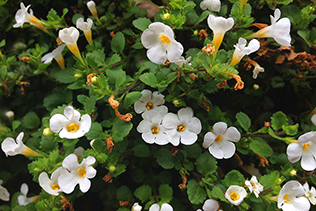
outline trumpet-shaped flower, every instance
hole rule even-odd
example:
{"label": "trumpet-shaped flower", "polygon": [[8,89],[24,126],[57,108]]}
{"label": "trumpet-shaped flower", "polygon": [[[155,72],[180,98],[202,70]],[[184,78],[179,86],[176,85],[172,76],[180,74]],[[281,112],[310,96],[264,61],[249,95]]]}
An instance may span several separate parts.
{"label": "trumpet-shaped flower", "polygon": [[287,148],[287,152],[288,158],[290,162],[294,163],[300,160],[301,158],[301,166],[304,170],[309,171],[313,171],[316,167],[316,159],[315,161],[316,153],[316,132],[313,131],[305,133],[298,138],[298,143],[291,143]]}
{"label": "trumpet-shaped flower", "polygon": [[[207,199],[204,203],[202,208],[203,210],[204,211],[218,211],[219,209],[219,205],[217,201],[212,199]],[[203,211],[200,209],[196,210],[199,211]]]}
{"label": "trumpet-shaped flower", "polygon": [[142,118],[143,116],[143,119],[139,124],[137,128],[138,133],[142,133],[142,137],[145,142],[151,144],[155,143],[159,145],[163,145],[168,144],[167,133],[166,135],[166,130],[162,125],[161,123],[163,118],[163,114],[160,113],[155,111],[148,111],[150,112],[143,113]]}
{"label": "trumpet-shaped flower", "polygon": [[64,110],[64,115],[61,114],[57,114],[53,115],[50,119],[50,128],[52,132],[57,133],[59,132],[59,137],[61,138],[74,139],[82,137],[85,133],[89,132],[91,125],[91,117],[87,114],[85,114],[80,117],[80,113],[71,106],[67,106]]}
{"label": "trumpet-shaped flower", "polygon": [[253,191],[255,195],[258,199],[260,193],[262,192],[264,187],[258,182],[256,176],[253,175],[250,180],[251,181],[246,180],[245,183],[245,185],[250,189],[248,190],[252,193]]}
{"label": "trumpet-shaped flower", "polygon": [[235,151],[235,146],[233,142],[237,142],[240,140],[241,136],[238,130],[234,127],[229,127],[227,130],[227,124],[223,122],[218,122],[213,125],[213,131],[215,132],[209,132],[205,134],[204,139],[203,146],[204,148],[208,148],[210,153],[216,158],[221,159],[225,158],[226,159],[230,158],[234,155]]}
{"label": "trumpet-shaped flower", "polygon": [[68,194],[72,192],[77,184],[79,184],[80,190],[84,193],[88,191],[90,189],[91,183],[89,179],[94,178],[96,174],[96,171],[91,165],[95,163],[96,161],[95,157],[89,156],[86,159],[85,157],[79,165],[77,157],[75,154],[70,154],[63,160],[62,164],[63,168],[67,169],[69,172],[62,174],[58,177],[58,184],[60,188],[63,192]]}
{"label": "trumpet-shaped flower", "polygon": [[223,17],[215,17],[214,15],[210,14],[208,17],[207,22],[209,27],[213,32],[213,39],[212,43],[215,48],[215,52],[217,52],[222,42],[224,36],[226,32],[232,28],[234,24],[234,20],[233,18],[229,18],[227,19]]}
{"label": "trumpet-shaped flower", "polygon": [[50,53],[45,54],[42,58],[43,59],[41,59],[43,63],[46,63],[44,64],[51,62],[54,58],[58,64],[59,65],[61,69],[65,69],[65,64],[64,59],[62,55],[62,52],[66,45],[64,44],[57,47],[57,48]]}
{"label": "trumpet-shaped flower", "polygon": [[91,28],[93,24],[93,21],[89,18],[87,18],[87,22],[85,22],[83,18],[78,18],[76,22],[76,27],[84,32],[84,34],[87,40],[90,45],[93,45],[92,36]]}
{"label": "trumpet-shaped flower", "polygon": [[155,204],[151,205],[151,208],[150,206],[149,211],[173,211],[173,210],[172,206],[166,203],[165,203],[161,205],[161,207],[157,204]]}
{"label": "trumpet-shaped flower", "polygon": [[235,185],[231,185],[227,190],[225,194],[225,197],[228,201],[237,206],[240,204],[247,195],[247,194],[246,190],[242,187]]}
{"label": "trumpet-shaped flower", "polygon": [[250,38],[263,38],[270,37],[274,38],[275,41],[281,45],[288,46],[290,46],[291,38],[290,33],[291,23],[289,19],[285,17],[285,18],[280,19],[281,15],[281,11],[277,8],[274,12],[274,17],[270,15],[271,21],[271,25],[260,30],[249,36],[247,37]]}
{"label": "trumpet-shaped flower", "polygon": [[38,28],[46,32],[48,32],[47,31],[43,25],[43,22],[41,21],[33,15],[33,12],[30,8],[30,13],[27,11],[31,5],[28,5],[26,8],[25,6],[22,1],[20,4],[21,9],[18,10],[15,16],[15,19],[17,23],[13,25],[14,28],[23,27],[23,25],[25,22],[29,22],[32,26],[33,25]]}
{"label": "trumpet-shaped flower", "polygon": [[291,210],[296,211],[308,211],[310,208],[310,204],[308,200],[308,199],[303,196],[305,193],[303,186],[298,182],[294,180],[291,180],[284,185],[279,193],[278,198],[278,202],[277,204],[279,209],[281,209],[285,211]]}
{"label": "trumpet-shaped flower", "polygon": [[10,199],[10,194],[7,189],[2,186],[3,180],[0,180],[0,199],[4,201],[9,201]]}
{"label": "trumpet-shaped flower", "polygon": [[140,206],[137,202],[135,203],[134,203],[132,207],[132,211],[141,211],[142,210],[142,206]]}
{"label": "trumpet-shaped flower", "polygon": [[307,197],[311,204],[315,205],[316,203],[316,189],[313,187],[312,186],[310,190],[309,187],[309,186],[307,182],[305,182],[303,186],[303,187],[305,191],[305,196]]}
{"label": "trumpet-shaped flower", "polygon": [[256,51],[260,48],[260,42],[257,40],[256,39],[252,39],[249,43],[247,47],[246,48],[247,40],[243,38],[239,38],[237,45],[234,45],[235,49],[234,54],[233,52],[233,57],[231,62],[230,65],[233,66],[239,63],[242,58],[246,55],[248,55]]}
{"label": "trumpet-shaped flower", "polygon": [[167,129],[166,131],[169,142],[175,146],[178,146],[180,142],[185,145],[190,145],[197,141],[198,136],[196,135],[200,133],[202,128],[201,123],[199,119],[195,117],[193,117],[193,111],[191,108],[187,107],[179,110],[177,115],[172,113],[169,113],[164,116],[162,121],[162,125]]}
{"label": "trumpet-shaped flower", "polygon": [[201,9],[204,10],[209,9],[207,10],[219,12],[221,7],[221,4],[220,0],[203,0],[200,4]]}
{"label": "trumpet-shaped flower", "polygon": [[37,202],[40,198],[39,195],[38,195],[31,197],[27,197],[28,189],[28,185],[25,183],[24,182],[21,186],[20,191],[22,194],[17,197],[18,202],[20,206],[24,206],[28,204],[33,202]]}
{"label": "trumpet-shaped flower", "polygon": [[94,1],[90,0],[92,1],[88,1],[87,4],[87,6],[92,15],[95,17],[98,22],[99,22],[98,14],[96,9],[96,5]]}
{"label": "trumpet-shaped flower", "polygon": [[38,181],[39,181],[39,185],[43,188],[43,190],[52,195],[56,196],[62,191],[59,186],[58,183],[58,177],[62,174],[68,173],[68,171],[62,167],[59,167],[53,172],[50,178],[50,180],[46,172],[42,172],[39,176]]}
{"label": "trumpet-shaped flower", "polygon": [[2,142],[1,147],[1,148],[6,155],[7,156],[14,156],[18,154],[21,154],[27,156],[41,156],[40,154],[34,151],[25,145],[24,144],[22,141],[24,134],[22,131],[18,136],[17,135],[16,141],[12,138],[11,137],[7,138]]}
{"label": "trumpet-shaped flower", "polygon": [[166,103],[165,102],[164,97],[165,96],[155,91],[153,93],[149,90],[145,89],[141,92],[142,96],[138,101],[134,103],[134,106],[135,112],[139,114],[144,112],[145,113],[149,111],[155,111],[160,113],[164,115],[165,114],[168,112],[168,108],[162,104]]}
{"label": "trumpet-shaped flower", "polygon": [[160,22],[156,22],[149,25],[149,28],[144,31],[141,36],[141,41],[143,45],[147,49],[147,56],[149,60],[157,64],[163,64],[167,59],[171,62],[177,62],[182,54],[183,52],[183,46],[178,42],[174,38],[174,33],[170,27]]}

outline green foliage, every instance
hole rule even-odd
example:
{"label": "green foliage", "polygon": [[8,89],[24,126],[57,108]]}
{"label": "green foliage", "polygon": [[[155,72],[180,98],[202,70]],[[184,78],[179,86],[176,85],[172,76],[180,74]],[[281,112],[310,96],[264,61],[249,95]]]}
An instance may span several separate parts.
{"label": "green foliage", "polygon": [[198,204],[203,203],[207,196],[207,195],[204,188],[197,182],[194,180],[189,180],[187,186],[187,191],[188,197],[191,203],[194,204]]}

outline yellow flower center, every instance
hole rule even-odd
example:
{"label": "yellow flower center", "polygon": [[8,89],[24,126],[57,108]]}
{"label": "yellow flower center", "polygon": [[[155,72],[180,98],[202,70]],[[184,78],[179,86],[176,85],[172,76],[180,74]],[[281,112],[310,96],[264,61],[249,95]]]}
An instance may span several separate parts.
{"label": "yellow flower center", "polygon": [[164,34],[163,33],[160,37],[161,42],[164,43],[169,44],[171,42],[169,38]]}
{"label": "yellow flower center", "polygon": [[185,126],[181,124],[182,125],[178,125],[177,127],[177,131],[180,132],[181,132],[185,130]]}
{"label": "yellow flower center", "polygon": [[53,184],[51,187],[54,191],[55,189],[55,191],[60,189],[59,185],[56,183],[57,184]]}
{"label": "yellow flower center", "polygon": [[154,126],[151,128],[152,134],[156,134],[154,135],[158,134],[159,130],[160,129],[156,126]]}
{"label": "yellow flower center", "polygon": [[146,104],[146,108],[149,110],[153,109],[153,104],[149,102],[149,103]]}
{"label": "yellow flower center", "polygon": [[215,140],[215,142],[220,142],[222,140],[222,136],[220,135],[218,135]]}
{"label": "yellow flower center", "polygon": [[305,151],[308,149],[309,145],[309,143],[304,143],[302,147],[302,150]]}
{"label": "yellow flower center", "polygon": [[240,197],[240,195],[233,191],[233,192],[230,193],[230,198],[234,201],[238,200]]}
{"label": "yellow flower center", "polygon": [[290,201],[288,200],[289,194],[285,194],[283,198],[283,199],[285,203],[292,204],[293,202],[293,200]]}
{"label": "yellow flower center", "polygon": [[77,132],[79,129],[79,125],[75,123],[71,123],[70,125],[66,126],[67,131],[73,133]]}
{"label": "yellow flower center", "polygon": [[81,178],[85,177],[86,173],[85,167],[81,167],[83,168],[79,168],[77,171],[80,177],[83,177]]}

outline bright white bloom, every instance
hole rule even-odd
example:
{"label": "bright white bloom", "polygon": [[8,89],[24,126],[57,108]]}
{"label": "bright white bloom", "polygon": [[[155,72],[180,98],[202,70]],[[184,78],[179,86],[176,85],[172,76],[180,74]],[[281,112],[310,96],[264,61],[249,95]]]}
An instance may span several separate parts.
{"label": "bright white bloom", "polygon": [[139,124],[137,128],[138,133],[142,133],[142,137],[145,142],[151,144],[155,143],[159,145],[164,145],[168,144],[167,133],[166,135],[166,130],[161,124],[163,117],[167,112],[164,114],[154,111],[150,111],[143,113],[142,118],[143,116],[143,119]]}
{"label": "bright white bloom", "polygon": [[152,206],[149,208],[149,211],[173,211],[173,210],[172,206],[166,203],[163,203],[161,207],[157,204],[150,205]]}
{"label": "bright white bloom", "polygon": [[238,205],[240,204],[247,195],[247,194],[246,190],[242,187],[235,185],[231,185],[227,190],[225,194],[225,197],[228,201],[237,206]]}
{"label": "bright white bloom", "polygon": [[233,57],[231,62],[230,65],[233,66],[240,62],[241,59],[246,55],[248,55],[256,51],[260,48],[260,42],[256,39],[252,39],[249,43],[247,47],[246,48],[247,42],[247,40],[243,38],[239,38],[238,42],[235,46],[234,44],[235,50],[233,54]]}
{"label": "bright white bloom", "polygon": [[66,45],[65,44],[58,46],[56,49],[51,52],[46,54],[42,57],[41,61],[46,64],[47,63],[51,62],[54,58],[56,61],[59,65],[61,69],[65,69],[65,65],[63,55],[62,57],[62,52]]}
{"label": "bright white bloom", "polygon": [[288,46],[290,46],[291,38],[290,33],[291,23],[289,19],[285,17],[279,20],[281,16],[281,11],[277,8],[274,12],[274,18],[271,14],[270,16],[271,20],[271,25],[262,29],[251,35],[247,37],[250,38],[260,38],[271,37],[275,39],[275,41],[281,45]]}
{"label": "bright white bloom", "polygon": [[288,158],[290,162],[294,163],[300,160],[301,158],[301,166],[304,170],[309,171],[313,171],[316,167],[316,163],[315,159],[316,155],[316,132],[313,131],[305,133],[298,138],[298,143],[291,143],[287,148],[287,152]]}
{"label": "bright white bloom", "polygon": [[14,156],[18,154],[21,154],[27,156],[42,156],[25,145],[24,144],[22,141],[24,134],[22,131],[18,136],[17,135],[16,141],[12,138],[10,137],[5,139],[1,144],[1,148],[6,155],[7,156]]}
{"label": "bright white bloom", "polygon": [[[218,211],[219,209],[219,205],[217,201],[212,199],[207,199],[204,203],[202,208],[203,210],[204,211]],[[203,211],[200,209],[196,210],[199,211]]]}
{"label": "bright white bloom", "polygon": [[59,31],[59,37],[61,41],[65,43],[70,51],[83,63],[84,63],[77,45],[77,41],[79,37],[79,32],[76,28],[71,26],[72,27],[66,28],[65,28]]}
{"label": "bright white bloom", "polygon": [[252,75],[253,79],[254,79],[258,78],[257,77],[260,72],[264,72],[264,68],[263,68],[257,63],[254,68],[253,71],[253,77]]}
{"label": "bright white bloom", "polygon": [[182,55],[177,62],[174,63],[177,64],[181,69],[183,65],[186,64],[191,66],[191,63],[189,63],[191,59],[191,56],[189,56],[186,60]]}
{"label": "bright white bloom", "polygon": [[148,29],[143,32],[141,36],[141,41],[144,47],[148,49],[147,56],[149,60],[157,64],[163,64],[167,59],[171,62],[177,62],[179,59],[183,52],[183,46],[178,42],[174,38],[174,33],[170,27],[160,22],[155,22],[150,24]]}
{"label": "bright white bloom", "polygon": [[226,159],[230,158],[234,155],[235,151],[235,146],[233,142],[237,142],[240,140],[241,136],[238,130],[234,127],[229,127],[227,130],[227,124],[223,122],[218,122],[213,125],[213,131],[215,132],[209,132],[205,134],[204,139],[203,146],[204,148],[208,148],[210,153],[216,158],[221,159],[225,158]]}
{"label": "bright white bloom", "polygon": [[67,106],[64,110],[64,115],[60,114],[56,114],[51,117],[50,122],[50,128],[52,132],[57,133],[59,132],[59,137],[61,138],[74,139],[82,137],[85,133],[89,132],[91,125],[91,117],[87,114],[82,115],[80,121],[80,113],[71,106]]}
{"label": "bright white bloom", "polygon": [[52,173],[50,179],[49,178],[46,172],[42,172],[39,176],[38,180],[39,182],[39,184],[44,190],[45,191],[50,194],[56,196],[62,191],[59,186],[58,183],[58,177],[62,174],[68,173],[68,171],[62,167],[59,167]]}
{"label": "bright white bloom", "polygon": [[89,18],[87,18],[87,23],[86,21],[85,23],[83,18],[78,18],[76,22],[76,27],[84,32],[84,34],[89,44],[91,45],[93,44],[92,39],[92,35],[91,28],[93,24],[93,21]]}
{"label": "bright white bloom", "polygon": [[63,168],[67,169],[69,172],[62,174],[58,177],[58,184],[61,190],[66,193],[68,194],[72,192],[77,184],[79,184],[80,190],[84,193],[88,191],[90,189],[91,183],[89,179],[94,178],[96,174],[96,171],[91,165],[95,163],[96,161],[95,157],[89,156],[86,159],[85,157],[79,165],[78,161],[78,157],[74,154],[70,154],[64,159],[62,164]]}
{"label": "bright white bloom", "polygon": [[234,24],[234,20],[233,18],[229,18],[227,19],[223,17],[215,17],[214,15],[210,14],[207,20],[208,25],[211,30],[213,31],[213,39],[212,43],[215,48],[215,52],[217,52],[218,49],[222,42],[224,36],[226,32],[232,28]]}
{"label": "bright white bloom", "polygon": [[221,4],[220,0],[203,0],[200,4],[201,9],[204,10],[209,9],[207,10],[219,12],[221,7]]}
{"label": "bright white bloom", "polygon": [[4,201],[9,201],[10,199],[10,194],[7,189],[2,186],[3,180],[0,180],[0,199]]}
{"label": "bright white bloom", "polygon": [[264,187],[258,182],[256,176],[253,175],[250,180],[251,181],[246,180],[245,183],[245,185],[250,189],[248,190],[252,193],[253,191],[255,195],[258,199],[260,193],[262,192]]}
{"label": "bright white bloom", "polygon": [[316,114],[314,114],[311,119],[312,122],[315,126],[316,124]]}
{"label": "bright white bloom", "polygon": [[87,6],[92,15],[98,20],[99,20],[96,8],[96,5],[94,1],[89,1],[88,3],[87,1]]}
{"label": "bright white bloom", "polygon": [[37,202],[39,199],[40,198],[39,195],[28,198],[30,197],[27,197],[28,189],[28,187],[26,183],[23,183],[21,186],[20,191],[22,194],[17,197],[19,205],[22,206],[24,206],[28,204],[33,202]]}
{"label": "bright white bloom", "polygon": [[190,145],[196,142],[197,138],[199,137],[196,135],[200,133],[202,128],[201,123],[199,119],[195,117],[193,117],[193,111],[191,108],[187,107],[179,110],[177,115],[172,113],[169,113],[165,115],[162,121],[162,125],[167,129],[166,131],[169,142],[175,146],[178,146],[180,142],[185,145]]}
{"label": "bright white bloom", "polygon": [[316,203],[316,189],[313,187],[312,186],[310,190],[309,187],[309,186],[307,182],[305,182],[303,186],[303,187],[305,191],[305,196],[307,197],[311,204],[315,205]]}
{"label": "bright white bloom", "polygon": [[11,121],[15,120],[14,119],[14,112],[12,111],[7,111],[6,113],[5,111],[5,116]]}
{"label": "bright white bloom", "polygon": [[132,207],[132,211],[141,211],[142,210],[142,206],[140,206],[137,202],[135,203],[134,203]]}
{"label": "bright white bloom", "polygon": [[168,108],[162,104],[166,103],[165,102],[164,97],[165,96],[155,91],[153,93],[149,90],[145,89],[141,92],[142,96],[139,101],[135,102],[134,105],[135,112],[139,114],[144,112],[145,113],[149,111],[156,111],[162,114],[166,114],[168,112]]}
{"label": "bright white bloom", "polygon": [[282,188],[278,196],[278,208],[283,210],[286,211],[290,210],[293,211],[308,211],[310,208],[310,204],[308,200],[308,199],[303,196],[305,192],[303,187],[298,181],[292,180],[288,182],[287,182]]}

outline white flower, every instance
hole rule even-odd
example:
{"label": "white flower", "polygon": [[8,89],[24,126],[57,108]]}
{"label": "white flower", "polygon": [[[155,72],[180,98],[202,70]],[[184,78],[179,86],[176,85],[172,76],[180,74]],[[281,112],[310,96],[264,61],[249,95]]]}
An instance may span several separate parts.
{"label": "white flower", "polygon": [[207,20],[208,25],[211,30],[213,31],[213,39],[212,43],[215,48],[215,52],[217,52],[218,49],[222,42],[224,36],[226,32],[232,28],[234,24],[234,20],[233,18],[229,18],[227,19],[223,17],[215,17],[214,15],[210,14]]}
{"label": "white flower", "polygon": [[6,113],[5,111],[5,116],[11,121],[15,120],[14,119],[14,115],[15,115],[13,111],[7,111]]}
{"label": "white flower", "polygon": [[4,201],[9,201],[10,199],[10,194],[7,189],[2,186],[3,180],[0,180],[0,199]]}
{"label": "white flower", "polygon": [[68,173],[62,174],[58,177],[58,184],[61,190],[66,193],[68,194],[72,192],[77,184],[79,184],[80,190],[84,193],[88,191],[90,189],[91,183],[89,179],[94,178],[96,174],[96,171],[91,165],[95,163],[96,161],[95,157],[89,156],[86,159],[85,157],[79,165],[78,161],[78,157],[74,154],[70,154],[63,160],[62,165],[63,167],[69,171]]}
{"label": "white flower", "polygon": [[[202,208],[203,210],[204,211],[218,211],[219,209],[219,205],[217,201],[212,199],[207,199],[204,203]],[[200,211],[201,211],[201,209],[197,210]]]}
{"label": "white flower", "polygon": [[227,190],[225,194],[225,197],[228,201],[237,206],[238,205],[240,204],[247,195],[247,194],[246,190],[242,187],[235,185],[231,185]]}
{"label": "white flower", "polygon": [[307,197],[311,204],[315,205],[316,203],[316,189],[313,187],[312,186],[310,190],[309,187],[309,186],[307,182],[305,182],[303,186],[303,187],[305,191],[305,196]]}
{"label": "white flower", "polygon": [[87,23],[86,21],[85,23],[83,18],[78,18],[76,22],[76,27],[84,32],[84,34],[89,44],[92,45],[92,35],[91,28],[93,24],[93,21],[89,18],[87,18]]}
{"label": "white flower", "polygon": [[234,155],[235,151],[235,146],[233,142],[237,142],[240,140],[241,136],[238,130],[234,127],[229,127],[227,130],[227,124],[223,122],[218,122],[213,125],[213,131],[215,132],[209,132],[205,134],[204,139],[203,146],[204,148],[208,148],[210,153],[217,159],[221,159],[225,158],[226,159],[230,158]]}
{"label": "white flower", "polygon": [[27,197],[28,189],[28,187],[26,183],[23,183],[21,186],[20,191],[22,194],[17,197],[19,205],[22,206],[24,206],[28,204],[33,202],[37,202],[39,200],[39,196]]}
{"label": "white flower", "polygon": [[98,16],[96,8],[96,5],[94,1],[88,1],[87,4],[87,6],[92,15],[98,20]]}
{"label": "white flower", "polygon": [[253,77],[252,75],[253,79],[254,79],[258,78],[257,77],[260,72],[264,72],[264,68],[263,68],[257,63],[254,68],[253,71]]}
{"label": "white flower", "polygon": [[166,135],[166,130],[161,124],[164,114],[154,111],[149,111],[142,114],[143,119],[139,124],[137,128],[138,133],[142,133],[142,137],[145,142],[151,144],[155,143],[159,145],[163,145],[168,144],[167,133]]}
{"label": "white flower", "polygon": [[291,38],[290,33],[291,23],[289,19],[285,17],[279,20],[279,19],[281,15],[281,11],[277,8],[274,12],[274,17],[270,15],[271,21],[271,25],[262,29],[251,35],[247,37],[250,38],[260,38],[271,37],[275,39],[275,41],[281,45],[288,46],[290,46]]}
{"label": "white flower", "polygon": [[260,43],[257,39],[253,39],[249,42],[248,47],[246,47],[247,41],[247,40],[243,38],[239,38],[237,45],[234,45],[235,49],[234,54],[233,52],[233,57],[231,62],[230,65],[233,66],[240,62],[241,59],[246,55],[248,55],[256,51],[260,48]]}
{"label": "white flower", "polygon": [[62,52],[66,45],[64,44],[59,46],[51,52],[46,54],[42,57],[41,61],[46,64],[47,63],[51,62],[54,58],[56,61],[59,65],[61,69],[63,69],[65,68],[64,59],[62,55]]}
{"label": "white flower", "polygon": [[220,0],[203,0],[200,4],[201,9],[204,10],[209,9],[207,10],[219,12],[221,7],[221,4]]}
{"label": "white flower", "polygon": [[305,193],[303,186],[298,182],[294,180],[290,180],[292,181],[287,182],[282,188],[278,196],[278,208],[283,210],[286,211],[290,210],[297,211],[295,210],[304,211],[308,211],[310,208],[310,204],[308,200],[308,199],[303,196]]}
{"label": "white flower", "polygon": [[312,122],[315,126],[316,124],[316,114],[314,114],[311,119]]}
{"label": "white flower", "polygon": [[77,45],[77,41],[79,37],[79,32],[76,28],[71,26],[72,27],[66,28],[65,28],[59,31],[59,37],[61,41],[65,43],[70,51],[83,63],[84,63]]}
{"label": "white flower", "polygon": [[74,139],[82,137],[85,133],[89,132],[91,125],[91,117],[87,114],[82,115],[80,121],[80,113],[71,106],[67,106],[64,110],[64,115],[60,114],[56,114],[51,117],[50,120],[50,128],[52,132],[57,133],[59,132],[59,137],[61,138]]}
{"label": "white flower", "polygon": [[148,49],[147,54],[149,60],[157,64],[163,64],[167,59],[171,62],[177,62],[183,52],[183,46],[178,42],[174,38],[174,33],[170,27],[160,22],[154,22],[149,25],[149,28],[144,31],[141,36],[141,41],[144,47]]}
{"label": "white flower", "polygon": [[62,174],[68,173],[68,171],[62,167],[59,167],[52,173],[50,179],[49,178],[46,172],[42,172],[39,176],[38,180],[39,182],[39,184],[44,190],[45,191],[50,194],[56,196],[62,191],[59,186],[58,183],[58,177]]}
{"label": "white flower", "polygon": [[202,128],[201,123],[199,119],[195,117],[193,117],[193,111],[191,108],[187,107],[179,110],[177,115],[172,113],[169,113],[165,115],[162,121],[162,125],[167,129],[166,131],[169,142],[175,146],[178,146],[180,142],[185,145],[190,145],[197,141],[198,136],[196,135],[200,133]]}
{"label": "white flower", "polygon": [[149,90],[145,89],[141,92],[142,96],[139,101],[135,102],[134,105],[135,112],[139,114],[145,112],[143,113],[150,111],[156,111],[162,114],[166,114],[168,112],[168,108],[162,104],[166,103],[165,102],[164,97],[165,96],[155,91],[153,93]]}
{"label": "white flower", "polygon": [[132,207],[132,211],[141,211],[142,210],[142,206],[140,206],[137,202],[135,203],[134,203]]}
{"label": "white flower", "polygon": [[258,182],[256,176],[253,175],[250,180],[251,181],[246,180],[245,183],[245,185],[250,189],[248,190],[252,193],[253,191],[255,195],[258,199],[260,193],[262,192],[264,187]]}
{"label": "white flower", "polygon": [[161,209],[160,206],[157,204],[155,204],[151,205],[151,208],[150,206],[149,211],[173,211],[173,210],[172,206],[166,203],[165,203],[161,205]]}
{"label": "white flower", "polygon": [[304,170],[309,171],[313,171],[316,167],[316,163],[315,159],[316,155],[316,132],[313,131],[305,133],[298,138],[298,143],[291,143],[287,148],[287,152],[288,158],[290,162],[294,163],[300,160],[301,158],[301,166]]}
{"label": "white flower", "polygon": [[186,64],[191,66],[191,63],[189,63],[191,59],[191,56],[189,56],[186,60],[182,55],[177,62],[174,63],[177,64],[181,69],[183,65]]}
{"label": "white flower", "polygon": [[17,135],[16,141],[12,138],[10,137],[5,139],[1,144],[1,148],[6,155],[7,156],[14,156],[18,154],[21,154],[27,156],[41,156],[41,155],[37,153],[25,145],[24,145],[22,141],[24,134],[22,131],[18,136]]}

